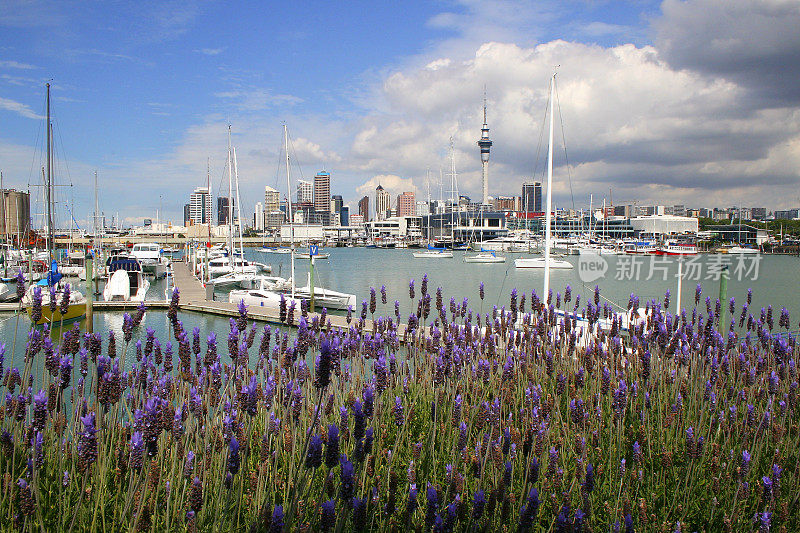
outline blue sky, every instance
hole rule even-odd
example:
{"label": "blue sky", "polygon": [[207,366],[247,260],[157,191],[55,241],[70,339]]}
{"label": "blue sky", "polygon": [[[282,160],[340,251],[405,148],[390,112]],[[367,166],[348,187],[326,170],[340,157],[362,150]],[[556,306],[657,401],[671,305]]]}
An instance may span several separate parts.
{"label": "blue sky", "polygon": [[[217,2],[55,2],[10,0],[0,4],[0,164],[6,185],[23,189],[38,179],[45,81],[52,78],[61,182],[71,181],[77,219],[85,219],[91,203],[93,170],[100,174],[102,208],[131,221],[154,216],[160,202],[166,217],[179,222],[191,188],[203,185],[208,158],[217,190],[224,172],[226,123],[232,124],[239,162],[244,208],[250,211],[266,185],[285,187],[278,170],[282,120],[288,123],[300,167],[305,177],[324,167],[333,174],[332,189],[352,204],[380,181],[395,194],[411,187],[424,196],[426,170],[444,167],[448,138],[455,137],[461,191],[477,196],[479,177],[478,139],[483,87],[488,87],[490,131],[495,140],[490,171],[490,195],[517,194],[521,181],[534,178],[540,165],[535,156],[549,70],[559,63],[559,96],[571,166],[554,189],[558,203],[586,204],[590,193],[634,201],[722,205],[762,197],[764,205],[800,202],[786,192],[796,189],[798,152],[797,96],[793,77],[780,76],[799,47],[792,26],[800,14],[787,2],[700,1],[432,2],[350,2],[238,3],[232,6]],[[764,66],[754,80],[753,62]],[[731,44],[708,53],[719,41]]]}

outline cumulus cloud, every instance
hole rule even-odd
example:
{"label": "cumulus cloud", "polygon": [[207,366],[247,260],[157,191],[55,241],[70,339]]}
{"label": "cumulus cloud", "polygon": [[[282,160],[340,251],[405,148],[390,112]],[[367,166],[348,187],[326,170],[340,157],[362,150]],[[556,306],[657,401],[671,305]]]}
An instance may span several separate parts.
{"label": "cumulus cloud", "polygon": [[[352,144],[353,161],[363,169],[419,176],[430,166],[441,165],[449,136],[455,139],[462,190],[476,197],[480,180],[480,159],[476,144],[482,120],[481,100],[484,85],[488,86],[490,134],[494,142],[490,164],[490,195],[518,194],[521,182],[544,169],[542,134],[552,66],[559,64],[557,89],[557,183],[553,186],[558,201],[583,203],[590,193],[606,193],[610,187],[622,192],[617,196],[647,202],[703,203],[701,196],[724,191],[725,204],[753,198],[753,184],[767,181],[776,186],[762,189],[762,201],[784,202],[780,189],[796,182],[797,172],[777,162],[776,153],[790,151],[800,135],[800,114],[796,108],[754,108],[747,104],[748,88],[734,80],[701,71],[676,68],[663,58],[658,47],[626,45],[607,47],[555,40],[530,47],[496,42],[482,44],[470,59],[434,58],[421,67],[410,67],[389,73],[380,91],[390,110],[365,116]],[[566,155],[560,139],[566,139]]]}
{"label": "cumulus cloud", "polygon": [[389,192],[393,203],[397,195],[409,191],[419,194],[417,187],[413,179],[391,174],[383,174],[374,176],[364,183],[356,188],[359,198],[366,195],[373,199],[377,186],[379,185]]}

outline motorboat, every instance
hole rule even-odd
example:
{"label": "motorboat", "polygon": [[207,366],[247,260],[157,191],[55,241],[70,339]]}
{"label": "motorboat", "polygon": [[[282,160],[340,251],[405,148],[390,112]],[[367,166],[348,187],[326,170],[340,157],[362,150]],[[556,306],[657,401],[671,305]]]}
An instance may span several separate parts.
{"label": "motorboat", "polygon": [[72,251],[67,254],[65,259],[59,268],[59,271],[66,277],[80,277],[81,274],[85,272],[85,252],[81,250]]}
{"label": "motorboat", "polygon": [[0,279],[0,302],[9,302],[13,301],[17,299],[17,282],[16,278],[12,277],[4,277]]}
{"label": "motorboat", "polygon": [[625,254],[644,255],[653,255],[657,254],[658,248],[655,242],[647,241],[631,241],[624,244],[623,250]]}
{"label": "motorboat", "polygon": [[118,258],[111,261],[108,267],[110,277],[104,288],[103,295],[104,301],[128,301],[139,302],[144,301],[147,292],[150,286],[150,282],[144,277],[141,266],[135,258]]}
{"label": "motorboat", "polygon": [[656,252],[657,255],[665,255],[670,256],[674,255],[678,256],[689,255],[697,255],[697,246],[692,243],[673,241],[667,241],[660,246],[659,246]]}
{"label": "motorboat", "polygon": [[732,246],[727,249],[727,254],[745,254],[750,255],[759,253],[758,249],[746,247],[738,246]]}
{"label": "motorboat", "polygon": [[163,257],[161,247],[156,243],[136,243],[131,250],[131,255],[139,261],[143,272],[154,275],[157,279],[165,276],[167,271],[168,261]]}

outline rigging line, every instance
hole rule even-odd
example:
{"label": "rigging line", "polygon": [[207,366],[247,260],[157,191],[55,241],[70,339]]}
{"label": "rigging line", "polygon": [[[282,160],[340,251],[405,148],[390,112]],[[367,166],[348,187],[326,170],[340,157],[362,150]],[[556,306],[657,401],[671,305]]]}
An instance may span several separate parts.
{"label": "rigging line", "polygon": [[[623,311],[628,311],[624,307],[610,299],[604,296],[601,291],[600,295],[600,299],[604,300],[608,302],[612,305]],[[581,284],[584,288],[586,290],[593,294],[594,287],[587,286],[585,282],[581,282]]]}
{"label": "rigging line", "polygon": [[[572,182],[571,175],[571,167],[568,156],[567,151],[567,147],[565,137],[564,125],[563,116],[561,112],[560,101],[558,96],[558,92],[556,90],[556,99],[558,106],[558,110],[562,136],[562,142],[565,158],[565,162],[567,169],[569,186],[573,212],[575,209],[575,205]],[[555,83],[555,80],[552,82]]]}

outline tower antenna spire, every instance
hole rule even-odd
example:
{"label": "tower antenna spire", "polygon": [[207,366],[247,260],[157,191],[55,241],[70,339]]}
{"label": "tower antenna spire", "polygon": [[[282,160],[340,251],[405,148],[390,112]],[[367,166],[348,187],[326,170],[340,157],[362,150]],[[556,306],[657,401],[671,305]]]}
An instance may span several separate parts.
{"label": "tower antenna spire", "polygon": [[482,167],[482,204],[484,205],[488,204],[488,165],[490,153],[490,149],[493,143],[489,137],[489,129],[487,121],[487,106],[486,87],[484,87],[484,100],[483,104],[484,122],[481,131],[481,136],[477,143],[480,148]]}

